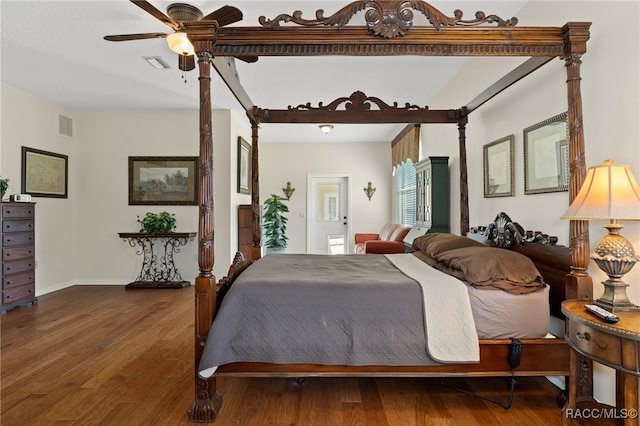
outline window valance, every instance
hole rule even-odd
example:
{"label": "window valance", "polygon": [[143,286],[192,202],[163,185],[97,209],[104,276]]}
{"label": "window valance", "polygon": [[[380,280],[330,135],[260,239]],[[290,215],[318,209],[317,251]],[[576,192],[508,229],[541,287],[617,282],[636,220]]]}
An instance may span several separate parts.
{"label": "window valance", "polygon": [[397,166],[409,159],[414,163],[419,161],[420,128],[420,124],[409,124],[397,135],[391,143],[392,149],[392,167]]}

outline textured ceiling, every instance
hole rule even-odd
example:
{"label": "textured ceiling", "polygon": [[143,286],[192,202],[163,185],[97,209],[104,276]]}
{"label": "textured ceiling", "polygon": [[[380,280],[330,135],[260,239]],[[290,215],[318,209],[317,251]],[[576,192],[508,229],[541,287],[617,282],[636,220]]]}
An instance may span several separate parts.
{"label": "textured ceiling", "polygon": [[[133,109],[198,109],[198,90],[197,70],[184,73],[177,68],[177,56],[169,50],[164,39],[111,42],[103,40],[103,35],[154,32],[171,32],[171,29],[129,1],[86,0],[82,1],[14,1],[0,0],[2,81],[72,109]],[[408,103],[425,106],[465,63],[464,58],[405,57],[307,57],[295,58],[263,57],[253,64],[236,61],[241,83],[255,105],[267,108],[285,108],[289,105],[327,103],[358,90],[389,103]],[[260,133],[261,142],[350,141],[390,141],[404,125],[337,125],[332,133],[324,136],[315,125],[262,125]],[[207,14],[225,4],[235,5],[243,12],[244,19],[234,25],[258,25],[258,16],[272,18],[279,14],[302,10],[304,18],[313,19],[316,9],[325,9],[325,15],[331,15],[348,1],[200,1],[189,1]],[[430,2],[451,17],[455,9],[461,9],[469,20],[479,10],[506,18],[515,17],[525,1],[464,2],[449,0]],[[212,103],[214,107],[241,110],[238,103],[213,69]],[[146,56],[161,56],[172,68],[157,71],[142,59]],[[164,12],[171,1],[149,0],[155,7]],[[425,25],[424,16],[415,13],[415,25]],[[363,17],[356,14],[351,23],[361,24]]]}

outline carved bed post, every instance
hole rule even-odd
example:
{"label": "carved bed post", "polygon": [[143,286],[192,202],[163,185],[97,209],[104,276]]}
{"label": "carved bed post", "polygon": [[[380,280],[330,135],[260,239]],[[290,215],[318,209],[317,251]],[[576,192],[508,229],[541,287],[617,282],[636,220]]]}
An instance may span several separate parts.
{"label": "carved bed post", "polygon": [[458,120],[459,146],[460,167],[460,231],[461,235],[466,235],[469,230],[469,215],[468,192],[467,167],[466,144],[466,125],[468,122],[468,117],[466,113],[466,109],[464,107],[457,111],[459,115]]}
{"label": "carved bed post", "polygon": [[211,323],[215,314],[216,299],[216,279],[212,272],[214,265],[214,196],[213,141],[212,129],[210,64],[213,57],[212,53],[217,25],[211,27],[188,33],[189,38],[193,44],[198,57],[200,95],[199,178],[199,194],[198,263],[200,272],[195,282],[195,399],[189,411],[189,421],[196,423],[213,422],[219,412],[222,402],[220,395],[216,391],[216,380],[213,376],[207,380],[198,376],[199,362]]}
{"label": "carved bed post", "polygon": [[[564,58],[567,75],[570,177],[569,188],[569,205],[578,193],[586,175],[584,135],[580,71],[582,54],[586,53],[586,43],[589,38],[589,31],[590,23],[569,23],[562,27],[564,44]],[[571,273],[567,276],[565,292],[567,299],[593,299],[593,282],[587,271],[589,260],[590,245],[589,240],[589,221],[572,221],[570,223]],[[569,393],[564,409],[568,406],[575,406],[575,402],[590,398],[593,394],[592,361],[571,351],[571,356],[580,358],[578,362],[572,362],[571,366],[580,365],[579,371],[571,371],[568,380],[578,380],[577,392],[575,386],[567,386]]]}
{"label": "carved bed post", "polygon": [[[589,38],[589,23],[571,23],[563,26],[564,48],[565,52],[564,56],[567,73],[569,144],[570,177],[569,190],[569,204],[574,200],[586,176],[585,153],[580,70],[582,54],[586,52],[586,43]],[[567,298],[592,299],[593,286],[592,281],[587,272],[589,261],[589,234],[588,221],[570,221],[571,273],[567,280]]]}
{"label": "carved bed post", "polygon": [[258,108],[254,106],[253,117],[249,116],[252,127],[252,148],[251,171],[251,194],[252,216],[252,239],[251,260],[256,260],[261,258],[261,219],[259,185],[259,154],[258,139],[259,119]]}

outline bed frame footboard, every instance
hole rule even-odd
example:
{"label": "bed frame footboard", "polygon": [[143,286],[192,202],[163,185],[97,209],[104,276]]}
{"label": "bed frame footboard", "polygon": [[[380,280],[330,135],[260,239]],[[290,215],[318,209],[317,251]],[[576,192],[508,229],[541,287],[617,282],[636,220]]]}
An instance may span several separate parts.
{"label": "bed frame footboard", "polygon": [[[471,364],[443,364],[423,366],[354,366],[299,364],[239,363],[226,364],[217,369],[216,376],[252,377],[419,377],[490,377],[511,376],[512,372],[508,359],[511,343],[511,339],[489,339],[480,341],[480,362]],[[515,376],[568,376],[570,350],[564,338],[544,338],[542,339],[522,339],[523,348],[521,361],[515,372]]]}

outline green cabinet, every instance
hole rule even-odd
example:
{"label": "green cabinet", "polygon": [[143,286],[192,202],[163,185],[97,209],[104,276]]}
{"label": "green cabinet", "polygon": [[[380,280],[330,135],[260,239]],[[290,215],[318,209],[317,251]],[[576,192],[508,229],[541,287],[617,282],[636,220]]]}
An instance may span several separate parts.
{"label": "green cabinet", "polygon": [[450,233],[450,186],[449,182],[448,157],[438,156],[433,156],[420,161],[415,164],[416,172],[416,226],[423,226],[429,228],[429,233],[439,232],[444,233]]}

